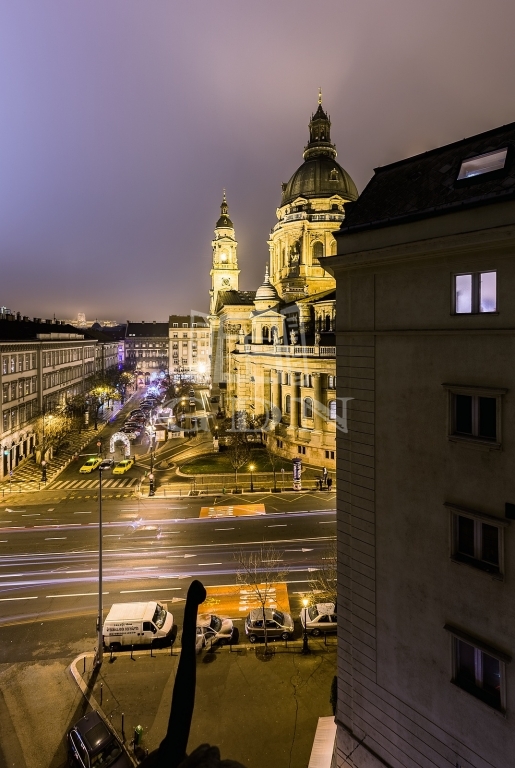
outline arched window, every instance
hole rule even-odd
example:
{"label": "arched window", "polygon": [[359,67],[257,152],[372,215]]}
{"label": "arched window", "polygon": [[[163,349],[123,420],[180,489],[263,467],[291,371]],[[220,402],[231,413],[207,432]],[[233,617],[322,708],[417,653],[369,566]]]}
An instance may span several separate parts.
{"label": "arched window", "polygon": [[263,342],[269,342],[270,338],[270,330],[268,326],[263,326],[262,331],[262,336]]}
{"label": "arched window", "polygon": [[337,244],[335,240],[332,241],[330,248],[330,255],[336,255],[337,251]]}
{"label": "arched window", "polygon": [[271,337],[270,341],[274,343],[277,338],[277,343],[279,339],[279,337],[278,328],[275,326],[273,326],[271,330]]}
{"label": "arched window", "polygon": [[285,410],[285,414],[291,414],[291,397],[288,393],[285,398],[285,404],[284,408]]}
{"label": "arched window", "polygon": [[329,418],[331,420],[336,420],[336,400],[332,400],[328,402]]}
{"label": "arched window", "polygon": [[324,250],[323,243],[320,241],[315,241],[312,248],[312,252],[313,260],[317,260],[322,257],[324,256]]}
{"label": "arched window", "polygon": [[319,314],[317,318],[317,326],[318,332],[321,332],[322,330],[322,316]]}
{"label": "arched window", "polygon": [[331,330],[331,319],[329,315],[326,315],[325,318],[325,331],[327,332]]}
{"label": "arched window", "polygon": [[335,387],[335,380],[334,376],[329,375],[328,378],[328,389],[334,389]]}
{"label": "arched window", "polygon": [[305,398],[304,401],[304,417],[309,419],[313,418],[313,400],[310,398]]}

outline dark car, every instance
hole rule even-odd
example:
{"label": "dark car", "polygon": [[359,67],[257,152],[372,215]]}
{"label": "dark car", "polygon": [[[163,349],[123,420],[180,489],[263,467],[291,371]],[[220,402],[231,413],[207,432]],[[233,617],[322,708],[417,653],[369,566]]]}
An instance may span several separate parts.
{"label": "dark car", "polygon": [[98,468],[100,470],[104,470],[111,469],[114,465],[114,460],[111,458],[105,458],[101,463]]}
{"label": "dark car", "polygon": [[104,768],[132,768],[132,764],[128,755],[120,742],[109,726],[102,718],[97,711],[92,711],[78,721],[68,734],[69,765],[81,768],[90,768],[90,766],[98,766]]}
{"label": "dark car", "polygon": [[130,412],[130,417],[137,416],[142,416],[144,415],[142,410],[140,409],[135,409]]}

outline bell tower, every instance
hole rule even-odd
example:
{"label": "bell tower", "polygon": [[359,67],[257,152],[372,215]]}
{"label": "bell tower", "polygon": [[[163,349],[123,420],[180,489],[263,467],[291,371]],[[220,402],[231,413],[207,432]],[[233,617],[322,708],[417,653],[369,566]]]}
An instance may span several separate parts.
{"label": "bell tower", "polygon": [[238,290],[239,286],[239,272],[237,258],[237,243],[233,224],[229,216],[226,195],[224,189],[220,217],[216,224],[212,246],[213,251],[211,272],[210,307],[210,315],[214,314],[218,297],[219,291]]}

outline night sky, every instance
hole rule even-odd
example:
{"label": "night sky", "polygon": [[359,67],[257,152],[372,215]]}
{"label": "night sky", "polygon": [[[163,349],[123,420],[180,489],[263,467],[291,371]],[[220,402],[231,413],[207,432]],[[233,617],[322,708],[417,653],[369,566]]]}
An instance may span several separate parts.
{"label": "night sky", "polygon": [[207,310],[212,237],[224,186],[239,243],[240,289],[255,289],[262,279],[268,253],[267,240],[280,199],[280,185],[299,167],[320,85],[341,163],[362,191],[375,167],[515,120],[513,35],[515,3],[510,0],[222,0],[5,0],[0,4],[0,303],[29,316],[71,318],[83,311],[91,319],[167,320],[168,314]]}

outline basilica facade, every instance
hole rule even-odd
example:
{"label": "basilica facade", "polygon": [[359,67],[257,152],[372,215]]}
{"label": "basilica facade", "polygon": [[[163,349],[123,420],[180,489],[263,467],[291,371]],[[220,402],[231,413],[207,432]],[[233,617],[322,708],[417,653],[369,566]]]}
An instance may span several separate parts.
{"label": "basilica facade", "polygon": [[337,153],[330,134],[331,123],[319,99],[318,108],[309,121],[309,141],[304,150],[302,164],[283,187],[275,225],[269,238],[270,268],[266,265],[264,281],[257,291],[240,291],[235,228],[230,218],[225,192],[213,242],[209,320],[212,346],[211,375],[213,394],[219,394],[227,414],[244,411],[251,416],[267,416],[266,438],[278,454],[292,458],[301,457],[306,463],[331,468],[335,467],[336,396],[335,280],[323,267],[324,257],[336,254],[336,241],[333,235],[344,219],[346,203],[356,201],[358,194],[354,182],[336,160]]}

